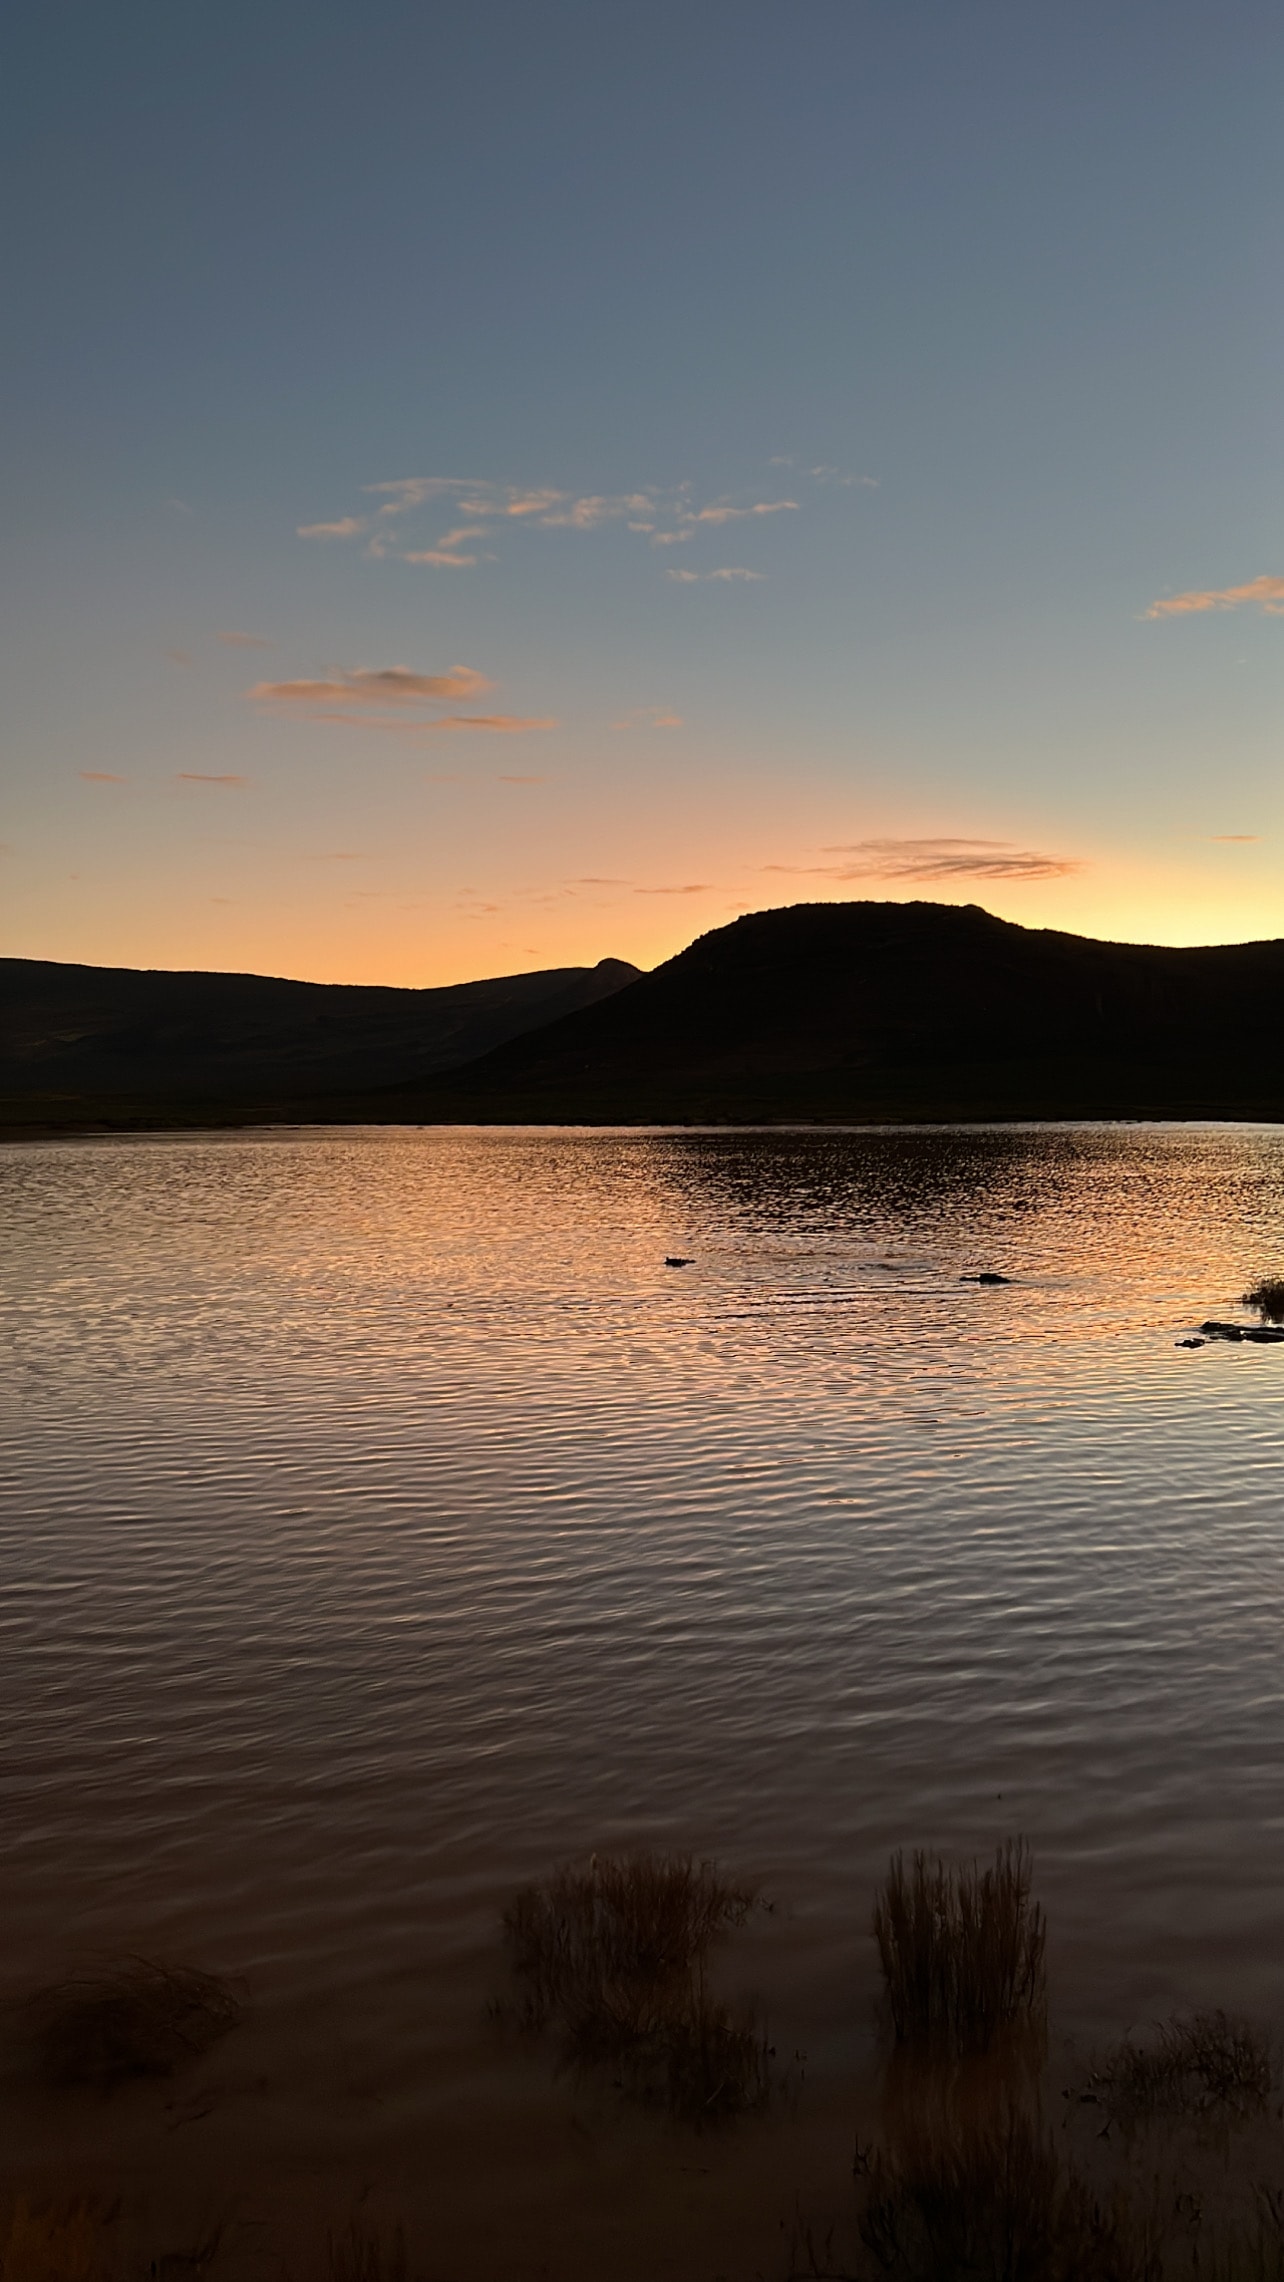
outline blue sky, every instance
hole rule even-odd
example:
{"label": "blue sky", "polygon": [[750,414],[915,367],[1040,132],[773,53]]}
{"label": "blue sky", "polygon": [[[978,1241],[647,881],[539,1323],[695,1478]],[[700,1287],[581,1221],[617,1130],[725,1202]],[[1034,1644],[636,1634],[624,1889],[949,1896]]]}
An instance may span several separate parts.
{"label": "blue sky", "polygon": [[58,5],[10,27],[1,143],[5,236],[3,951],[46,957],[426,983],[617,953],[650,964],[738,910],[819,895],[932,895],[1113,937],[1196,942],[1284,932],[1279,663],[1284,631],[1279,145],[1284,18],[1268,5],[917,5],[834,0],[636,5]]}

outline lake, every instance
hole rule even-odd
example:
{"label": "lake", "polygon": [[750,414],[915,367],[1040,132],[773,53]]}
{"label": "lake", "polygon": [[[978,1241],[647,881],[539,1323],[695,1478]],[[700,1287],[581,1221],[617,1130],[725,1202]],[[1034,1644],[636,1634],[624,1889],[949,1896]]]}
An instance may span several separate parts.
{"label": "lake", "polygon": [[[11,1998],[102,1956],[167,1956],[245,1979],[248,2022],[188,2074],[102,2100],[32,2092],[10,2061],[1,2097],[9,2179],[121,2188],[179,2243],[217,2209],[246,2268],[361,2211],[406,2223],[421,2276],[529,2279],[778,2274],[792,2211],[841,2196],[876,2059],[872,1894],[896,1846],[972,1855],[1023,1832],[1049,1919],[1054,2061],[1184,2004],[1284,2016],[1284,1350],[1176,1343],[1284,1262],[1284,1132],[1277,1128],[1109,1126],[842,1132],[311,1129],[35,1143],[0,1151],[3,1210],[3,1985]],[[758,1882],[772,1904],[725,1955],[726,1986],[762,2007],[788,2084],[765,2115],[697,2138],[564,2071],[491,2017],[507,1986],[499,1916],[516,1887],[572,1855],[640,1845],[692,1850]]]}

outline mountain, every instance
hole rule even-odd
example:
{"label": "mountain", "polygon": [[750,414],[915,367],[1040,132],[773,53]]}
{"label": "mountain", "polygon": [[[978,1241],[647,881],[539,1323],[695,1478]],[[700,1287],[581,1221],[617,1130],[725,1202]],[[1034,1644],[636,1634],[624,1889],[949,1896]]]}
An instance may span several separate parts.
{"label": "mountain", "polygon": [[1104,942],[1005,922],[974,906],[855,902],[798,906],[749,915],[708,934],[616,995],[512,1041],[429,1087],[402,1087],[381,1114],[447,1121],[658,1121],[1073,1116],[1284,1116],[1284,941],[1183,949]]}
{"label": "mountain", "polygon": [[530,1028],[590,1004],[634,981],[639,969],[608,958],[591,968],[572,967],[424,990],[308,983],[252,975],[106,968],[13,958],[0,959],[0,1091],[10,1123],[42,1118],[61,1124],[98,1116],[153,1122],[161,1105],[183,1118],[231,1107],[280,1107],[336,1093],[351,1094],[449,1070]]}
{"label": "mountain", "polygon": [[10,1131],[36,1126],[196,1124],[255,1118],[405,1122],[667,1122],[1140,1116],[1284,1119],[1284,940],[1190,949],[1111,943],[1004,922],[973,906],[856,902],[760,911],[710,933],[648,975],[620,961],[422,991],[297,983],[250,976],[140,972],[0,960],[0,1090]]}

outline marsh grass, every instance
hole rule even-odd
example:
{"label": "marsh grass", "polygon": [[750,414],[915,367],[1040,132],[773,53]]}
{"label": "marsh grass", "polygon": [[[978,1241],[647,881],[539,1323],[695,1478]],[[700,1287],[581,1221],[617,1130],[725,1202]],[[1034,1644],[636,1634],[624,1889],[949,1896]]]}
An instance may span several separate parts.
{"label": "marsh grass", "polygon": [[638,2097],[661,2100],[677,2114],[696,2119],[731,2114],[761,2100],[766,2090],[768,2055],[765,2040],[753,2026],[738,2023],[708,1992],[704,1970],[713,1943],[744,1923],[755,1900],[751,1890],[722,1879],[711,1862],[694,1863],[689,1856],[640,1853],[621,1857],[592,1857],[588,1865],[561,1867],[548,1881],[521,1889],[504,1915],[504,1929],[521,1996],[520,2016],[529,2029],[557,2028],[567,2057],[581,2063],[610,2063],[624,2088]]}
{"label": "marsh grass", "polygon": [[1269,2042],[1253,2024],[1218,2011],[1178,2017],[1158,2027],[1154,2040],[1144,2045],[1125,2038],[1089,2076],[1087,2090],[1115,2122],[1129,2125],[1152,2117],[1243,2120],[1262,2113],[1269,2103],[1275,2080]]}
{"label": "marsh grass", "polygon": [[1269,1278],[1261,1281],[1242,1295],[1242,1304],[1255,1308],[1267,1322],[1284,1325],[1284,1278]]}
{"label": "marsh grass", "polygon": [[895,1855],[874,1907],[873,1926],[896,2041],[963,2052],[985,2050],[1000,2032],[1018,2026],[1041,2029],[1046,2005],[1045,1924],[1042,1910],[1031,1898],[1031,1862],[1023,1841],[1001,1844],[992,1866],[951,1865],[917,1851],[908,1869],[902,1854]]}
{"label": "marsh grass", "polygon": [[1161,2270],[1157,2250],[1123,2207],[1103,2205],[1061,2155],[1051,2134],[1034,2118],[1014,2107],[1000,2120],[942,2136],[930,2131],[901,2141],[893,2152],[876,2152],[871,2160],[857,2228],[870,2271],[898,2282],[1076,2282],[1156,2282]]}
{"label": "marsh grass", "polygon": [[15,2202],[6,2229],[0,2229],[0,2274],[5,2282],[114,2282],[120,2265],[116,2231],[119,2205],[104,2206],[82,2198],[63,2202],[34,2202],[21,2195]]}
{"label": "marsh grass", "polygon": [[238,2024],[245,2007],[227,1983],[195,1969],[164,1966],[138,1957],[94,1975],[78,1976],[40,1991],[27,2006],[38,2075],[56,2088],[89,2087],[106,2093],[131,2080],[168,2076],[185,2062],[201,2054]]}
{"label": "marsh grass", "polygon": [[396,2226],[387,2242],[377,2228],[363,2225],[355,2216],[341,2232],[328,2234],[326,2249],[326,2282],[407,2282],[407,2258],[404,2231],[400,2225]]}

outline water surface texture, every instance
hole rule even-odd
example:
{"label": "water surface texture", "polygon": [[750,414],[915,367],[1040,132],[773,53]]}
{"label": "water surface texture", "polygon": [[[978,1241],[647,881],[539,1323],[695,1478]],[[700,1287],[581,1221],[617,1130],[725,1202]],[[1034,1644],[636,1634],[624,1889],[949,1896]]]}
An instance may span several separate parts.
{"label": "water surface texture", "polygon": [[[1029,1837],[1049,1918],[1056,2034],[1083,2043],[1184,2003],[1284,2013],[1283,1349],[1175,1344],[1284,1260],[1284,1134],[1228,1127],[753,1134],[319,1130],[38,1144],[3,1152],[2,1978],[13,1996],[97,1954],[159,1953],[246,1977],[254,2016],[192,2082],[73,2112],[6,2094],[12,2160],[150,2177],[167,2165],[261,2201],[295,2182],[332,2217],[362,2191],[431,2216],[441,2274],[770,2273],[761,2233],[843,2140],[873,2051],[870,1895],[894,1845],[986,1850],[1009,1831]],[[507,2043],[485,2012],[505,1984],[498,1915],[515,1885],[571,1854],[634,1842],[694,1849],[761,1881],[775,1905],[726,1968],[761,1999],[782,2052],[806,2054],[788,2114],[691,2149]]]}

